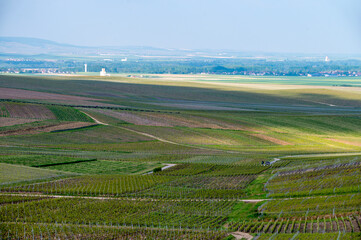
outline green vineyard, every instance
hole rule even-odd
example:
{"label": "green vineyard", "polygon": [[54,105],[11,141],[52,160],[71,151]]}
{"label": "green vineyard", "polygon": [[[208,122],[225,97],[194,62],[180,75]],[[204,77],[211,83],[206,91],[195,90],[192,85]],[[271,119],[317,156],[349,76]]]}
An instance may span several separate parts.
{"label": "green vineyard", "polygon": [[[357,103],[359,93],[352,88],[347,88],[348,99],[333,90],[283,86],[284,80],[268,89],[232,86],[225,84],[237,76],[224,76],[224,83],[210,77],[193,74],[184,79],[180,76],[151,76],[140,78],[109,76],[110,81],[93,76],[61,77],[57,80],[38,77],[0,75],[0,85],[6,81],[6,87],[19,94],[13,99],[0,99],[0,240],[21,239],[132,240],[143,239],[284,240],[346,240],[361,239],[361,115]],[[320,103],[326,95],[338,102],[340,106],[331,106]],[[0,87],[6,97],[7,92]]]}

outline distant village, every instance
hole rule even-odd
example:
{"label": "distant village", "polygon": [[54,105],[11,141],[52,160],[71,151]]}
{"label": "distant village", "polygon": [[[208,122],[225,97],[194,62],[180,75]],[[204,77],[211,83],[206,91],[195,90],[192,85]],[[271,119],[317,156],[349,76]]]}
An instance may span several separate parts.
{"label": "distant village", "polygon": [[[361,76],[361,67],[354,67],[354,70],[350,70],[349,66],[336,64],[333,66],[328,64],[333,63],[327,55],[323,61],[314,62],[318,64],[322,64],[332,67],[325,68],[316,68],[309,70],[289,68],[281,69],[283,67],[264,64],[254,68],[253,65],[243,67],[227,68],[220,65],[215,66],[202,64],[197,70],[197,66],[193,67],[192,62],[188,63],[189,66],[185,66],[183,62],[172,62],[171,64],[159,62],[141,62],[135,61],[126,67],[120,68],[128,59],[125,57],[116,62],[106,59],[102,62],[98,62],[92,63],[92,68],[89,72],[88,64],[74,61],[39,60],[20,58],[10,58],[0,61],[5,64],[0,64],[0,74],[5,74],[9,73],[16,74],[46,74],[46,75],[87,73],[104,77],[110,76],[111,73],[122,73],[135,72],[141,74],[147,70],[148,73],[153,73],[160,74],[164,73],[173,74],[209,74],[232,75],[267,76],[293,76],[316,77],[357,77]],[[150,72],[149,69],[145,69],[141,66],[137,68],[137,71],[133,71],[131,67],[139,64],[150,64],[153,68],[155,65],[159,71]],[[178,66],[183,67],[182,72],[173,70]],[[305,63],[300,61],[300,64]],[[112,61],[111,65],[108,63]],[[190,69],[187,71],[187,67]]]}
{"label": "distant village", "polygon": [[[325,71],[314,73],[302,73],[294,74],[290,75],[289,73],[285,72],[263,71],[259,72],[253,71],[229,72],[210,72],[192,73],[188,74],[211,74],[234,75],[238,75],[261,76],[293,76],[316,77],[357,77],[361,76],[361,71],[347,71],[335,70],[333,71]],[[14,69],[10,68],[6,70],[0,71],[0,74],[44,74],[48,75],[57,74],[77,74],[81,72],[69,71],[64,71],[57,68],[28,68]],[[111,75],[103,68],[98,74],[104,77]],[[93,72],[95,75],[97,74]],[[141,76],[143,75],[138,75]]]}

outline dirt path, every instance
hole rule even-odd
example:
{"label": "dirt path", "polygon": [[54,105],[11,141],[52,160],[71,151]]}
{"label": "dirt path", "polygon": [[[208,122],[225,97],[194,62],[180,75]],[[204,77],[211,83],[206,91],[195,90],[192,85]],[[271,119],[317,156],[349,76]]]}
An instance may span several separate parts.
{"label": "dirt path", "polygon": [[98,124],[103,125],[110,125],[106,123],[104,123],[102,122],[93,117],[87,113],[83,111],[80,111],[92,119]]}
{"label": "dirt path", "polygon": [[338,106],[333,104],[321,102],[309,100],[302,100],[305,101],[316,103],[323,105],[326,105],[331,107],[335,107]]}
{"label": "dirt path", "polygon": [[232,232],[231,235],[232,235],[237,239],[243,239],[252,240],[253,238],[253,236],[247,233],[243,232]]}
{"label": "dirt path", "polygon": [[85,199],[106,200],[119,200],[140,201],[168,201],[172,202],[189,201],[193,202],[214,201],[238,201],[248,203],[255,203],[267,200],[272,200],[270,199],[240,199],[236,200],[232,199],[164,199],[142,198],[135,198],[113,197],[101,197],[83,196],[61,195],[50,195],[38,193],[11,193],[1,192],[0,196],[13,196],[34,197],[55,198],[78,198]]}

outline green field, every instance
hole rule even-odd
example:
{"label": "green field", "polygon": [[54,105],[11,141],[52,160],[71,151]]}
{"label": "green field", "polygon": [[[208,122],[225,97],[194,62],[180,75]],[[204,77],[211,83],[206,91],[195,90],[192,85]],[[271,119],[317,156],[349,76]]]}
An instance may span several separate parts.
{"label": "green field", "polygon": [[[361,230],[361,105],[360,78],[224,76],[212,75],[152,75],[148,78],[130,78],[120,75],[103,78],[95,76],[32,76],[0,75],[0,87],[33,92],[23,92],[8,99],[0,99],[0,239],[73,239],[233,239],[241,234],[267,239],[359,239]],[[37,98],[32,100],[35,91]]]}
{"label": "green field", "polygon": [[13,184],[15,183],[31,181],[46,180],[50,180],[61,177],[69,176],[73,175],[71,174],[57,171],[42,169],[35,168],[23,166],[19,166],[1,163],[0,164],[1,175],[0,178],[0,184],[3,185]]}

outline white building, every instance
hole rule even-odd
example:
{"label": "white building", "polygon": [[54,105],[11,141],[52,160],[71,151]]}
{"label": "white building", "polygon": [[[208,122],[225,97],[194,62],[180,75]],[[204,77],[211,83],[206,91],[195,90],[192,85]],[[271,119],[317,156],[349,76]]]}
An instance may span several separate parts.
{"label": "white building", "polygon": [[87,64],[84,64],[84,72],[87,72]]}
{"label": "white building", "polygon": [[329,62],[330,60],[328,56],[325,57],[325,62]]}
{"label": "white building", "polygon": [[127,61],[127,57],[126,57],[122,59],[121,58],[121,62],[126,62]]}
{"label": "white building", "polygon": [[102,70],[100,72],[100,76],[107,76],[105,69],[106,68],[102,68]]}

